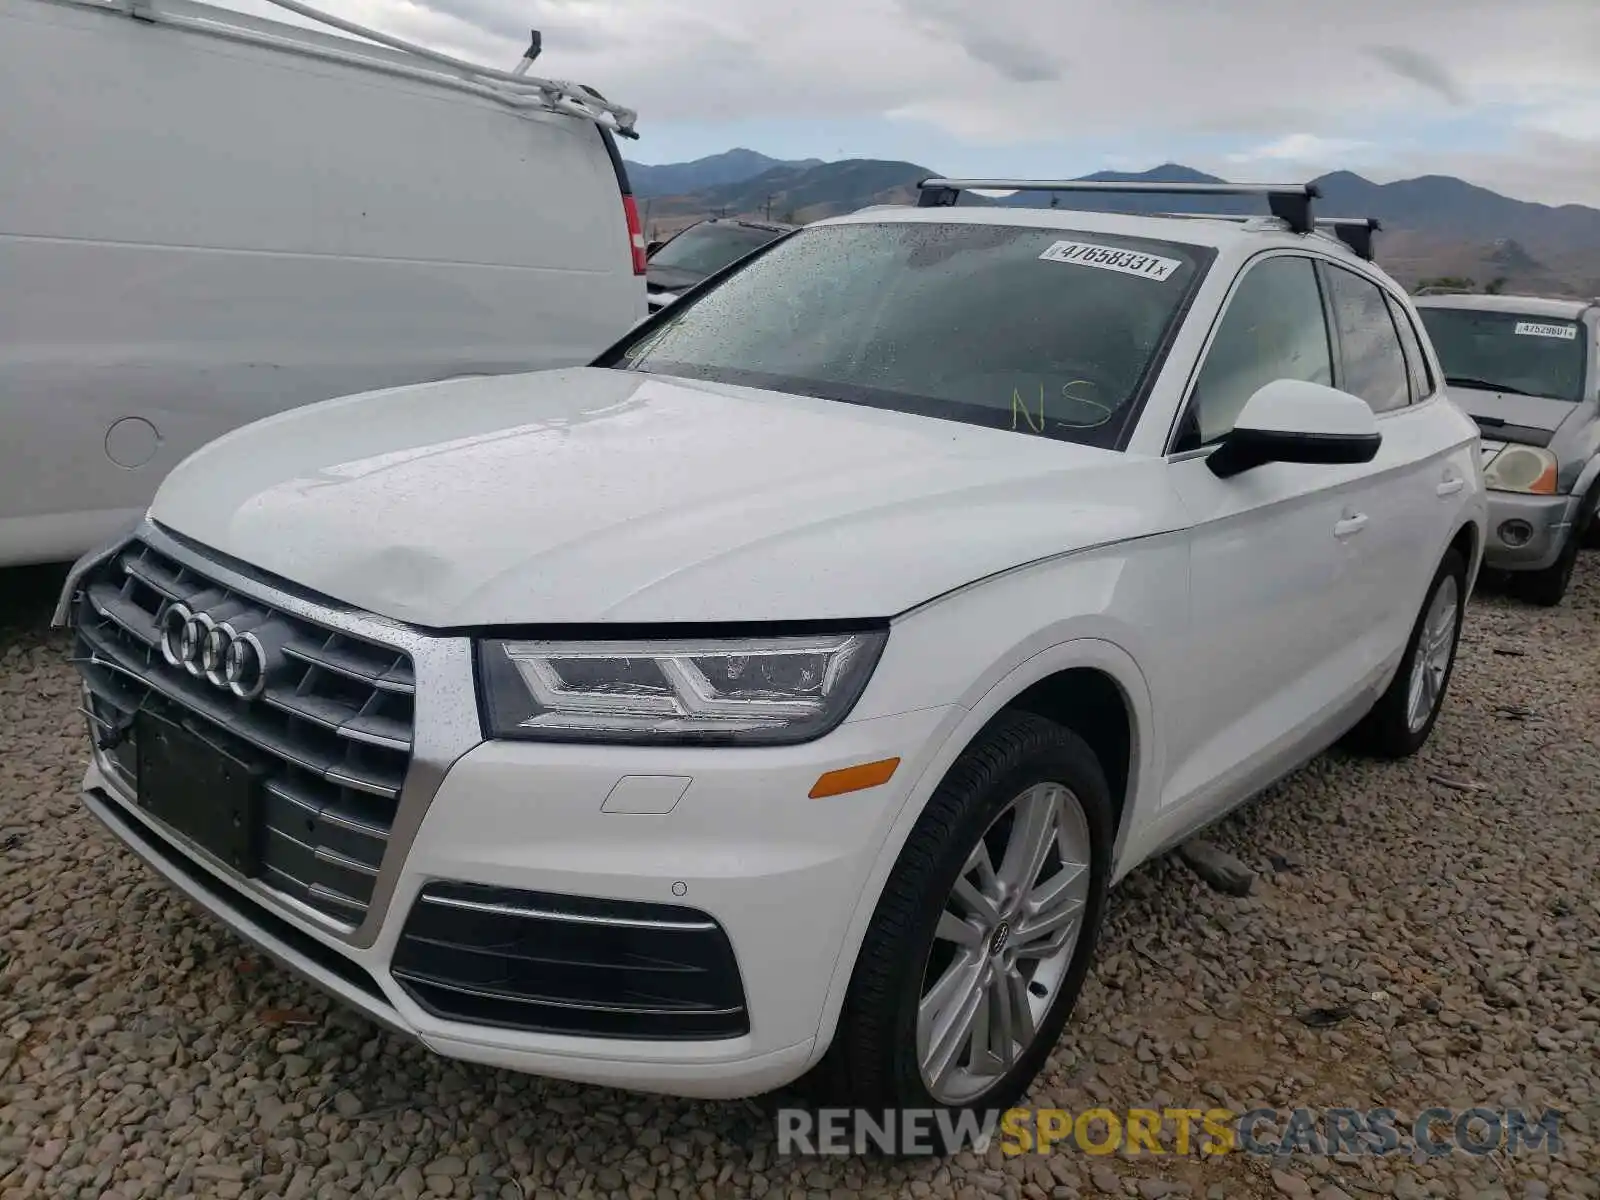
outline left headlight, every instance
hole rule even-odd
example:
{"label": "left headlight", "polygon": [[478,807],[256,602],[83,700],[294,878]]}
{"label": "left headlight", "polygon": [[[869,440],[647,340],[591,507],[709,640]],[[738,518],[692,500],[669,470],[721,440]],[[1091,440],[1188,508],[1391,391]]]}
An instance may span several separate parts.
{"label": "left headlight", "polygon": [[728,640],[558,642],[488,639],[477,644],[478,667],[489,735],[495,738],[626,743],[783,744],[815,740],[841,723],[860,696],[882,652],[887,630],[821,635]]}
{"label": "left headlight", "polygon": [[1484,469],[1485,485],[1491,490],[1538,494],[1553,494],[1557,491],[1558,461],[1555,455],[1547,449],[1517,444],[1512,444],[1499,451]]}

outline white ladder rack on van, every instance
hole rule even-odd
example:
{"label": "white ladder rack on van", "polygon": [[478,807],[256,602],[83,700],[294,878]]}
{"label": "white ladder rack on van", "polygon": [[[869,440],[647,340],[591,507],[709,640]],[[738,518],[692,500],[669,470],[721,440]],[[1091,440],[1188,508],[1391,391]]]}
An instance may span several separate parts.
{"label": "white ladder rack on van", "polygon": [[207,34],[437,83],[490,98],[513,107],[545,109],[597,122],[622,137],[635,138],[636,111],[608,101],[590,86],[574,82],[541,78],[525,73],[537,51],[533,47],[514,71],[504,71],[462,60],[338,17],[295,0],[264,0],[271,4],[366,41],[369,45],[316,34],[292,38],[278,32],[272,23],[258,21],[234,11],[185,0],[112,0],[93,6],[119,9],[140,20]]}

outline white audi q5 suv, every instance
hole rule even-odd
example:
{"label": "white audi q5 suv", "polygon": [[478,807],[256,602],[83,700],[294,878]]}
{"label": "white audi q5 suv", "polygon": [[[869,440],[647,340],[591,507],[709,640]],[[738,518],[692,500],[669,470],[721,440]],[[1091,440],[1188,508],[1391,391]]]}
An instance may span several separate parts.
{"label": "white audi q5 suv", "polygon": [[1369,222],[1316,222],[1307,187],[1265,189],[1276,216],[1247,220],[953,204],[972,181],[929,181],[920,204],[825,220],[775,242],[639,325],[590,367],[399,388],[326,402],[258,422],[214,441],[170,473],[141,526],[75,566],[57,615],[74,629],[94,748],[83,798],[116,835],[203,907],[333,994],[444,1055],[594,1083],[709,1097],[747,1096],[805,1077],[857,1106],[1003,1107],[1025,1091],[1068,1017],[1091,959],[1110,886],[1342,737],[1390,757],[1416,751],[1437,719],[1486,531],[1477,427],[1451,403],[1412,303],[1369,256]]}

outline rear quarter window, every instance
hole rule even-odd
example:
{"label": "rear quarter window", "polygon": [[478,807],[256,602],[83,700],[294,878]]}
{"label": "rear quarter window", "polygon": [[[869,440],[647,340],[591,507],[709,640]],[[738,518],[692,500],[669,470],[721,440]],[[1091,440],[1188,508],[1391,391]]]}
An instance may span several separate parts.
{"label": "rear quarter window", "polygon": [[1399,334],[1409,374],[1413,402],[1426,398],[1436,392],[1437,385],[1423,349],[1419,334],[1404,306],[1392,295],[1386,292],[1385,297],[1390,309],[1390,313]]}

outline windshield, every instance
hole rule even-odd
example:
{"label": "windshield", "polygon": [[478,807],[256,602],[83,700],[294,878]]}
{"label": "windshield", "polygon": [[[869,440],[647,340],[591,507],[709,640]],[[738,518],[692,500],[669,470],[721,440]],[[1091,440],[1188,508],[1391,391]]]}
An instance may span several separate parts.
{"label": "windshield", "polygon": [[1102,446],[1115,444],[1163,351],[1170,328],[1214,252],[1198,246],[1044,228],[959,223],[889,222],[812,227],[786,240],[703,294],[690,297],[603,365],[786,391]]}
{"label": "windshield", "polygon": [[1418,309],[1449,383],[1512,392],[1576,402],[1582,398],[1588,346],[1583,327],[1579,322],[1505,312],[1464,309],[1422,307]]}
{"label": "windshield", "polygon": [[714,273],[780,236],[779,232],[746,226],[705,223],[690,228],[673,238],[650,259],[650,265],[691,272],[703,277]]}

